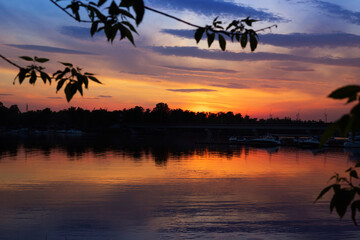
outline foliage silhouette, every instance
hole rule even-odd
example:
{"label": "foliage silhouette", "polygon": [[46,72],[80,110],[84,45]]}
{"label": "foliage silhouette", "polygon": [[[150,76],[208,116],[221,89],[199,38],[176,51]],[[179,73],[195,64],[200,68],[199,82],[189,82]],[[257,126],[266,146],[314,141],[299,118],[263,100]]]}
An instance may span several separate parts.
{"label": "foliage silhouette", "polygon": [[333,194],[332,198],[330,202],[330,211],[331,213],[335,207],[336,211],[340,218],[344,216],[349,206],[351,206],[351,217],[354,224],[357,225],[356,215],[357,211],[360,211],[360,187],[358,174],[356,169],[360,168],[360,163],[357,163],[355,166],[348,169],[345,171],[348,173],[348,177],[342,177],[337,173],[330,178],[330,180],[334,180],[334,183],[326,187],[321,191],[319,195],[315,201],[316,202],[324,196],[329,190],[333,189]]}
{"label": "foliage silhouette", "polygon": [[[320,193],[315,202],[322,198],[329,190],[333,189],[333,195],[330,204],[330,213],[334,208],[341,219],[344,215],[351,204],[351,217],[354,224],[357,225],[356,217],[357,211],[360,211],[360,183],[357,171],[360,167],[360,163],[356,163],[354,167],[347,169],[348,177],[342,177],[337,173],[329,179],[335,181],[335,183],[324,188]],[[358,103],[351,109],[349,114],[344,115],[330,126],[324,133],[321,140],[321,144],[324,144],[326,140],[334,134],[334,132],[338,132],[342,136],[347,136],[351,133],[353,141],[357,132],[360,128],[360,85],[349,85],[337,89],[331,93],[328,97],[335,99],[348,99],[346,104],[358,101]]]}

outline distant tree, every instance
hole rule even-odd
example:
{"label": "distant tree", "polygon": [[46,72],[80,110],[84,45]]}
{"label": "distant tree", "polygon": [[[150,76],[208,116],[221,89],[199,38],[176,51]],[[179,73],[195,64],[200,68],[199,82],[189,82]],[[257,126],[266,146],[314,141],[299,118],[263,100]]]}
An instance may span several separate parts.
{"label": "distant tree", "polygon": [[158,103],[157,105],[156,103],[156,107],[153,110],[153,112],[157,112],[168,113],[170,110],[170,108],[169,108],[167,103]]}
{"label": "distant tree", "polygon": [[123,110],[124,116],[124,121],[129,122],[142,122],[144,119],[144,108],[143,108],[140,106],[136,106],[133,108],[129,109],[125,109]]}
{"label": "distant tree", "polygon": [[17,105],[11,105],[9,109],[9,113],[12,114],[16,114],[14,115],[20,114],[20,111]]}
{"label": "distant tree", "polygon": [[246,114],[244,118],[245,122],[249,122],[250,121],[250,117],[247,115]]}
{"label": "distant tree", "polygon": [[166,103],[158,103],[154,109],[153,108],[152,114],[151,114],[154,120],[157,121],[163,122],[167,120],[168,120],[170,111],[170,109]]}

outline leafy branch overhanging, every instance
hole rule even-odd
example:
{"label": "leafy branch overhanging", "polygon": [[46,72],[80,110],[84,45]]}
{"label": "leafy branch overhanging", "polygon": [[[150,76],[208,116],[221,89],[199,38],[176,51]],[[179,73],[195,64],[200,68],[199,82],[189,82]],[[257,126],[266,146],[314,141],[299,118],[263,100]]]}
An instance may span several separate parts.
{"label": "leafy branch overhanging", "polygon": [[[81,23],[91,23],[90,34],[93,37],[96,33],[103,32],[109,42],[113,43],[117,35],[120,40],[127,39],[135,46],[135,43],[133,34],[138,34],[136,28],[142,21],[146,10],[151,11],[164,16],[178,21],[195,28],[194,39],[198,44],[205,34],[207,38],[207,43],[210,48],[216,38],[222,51],[226,51],[226,36],[233,42],[239,42],[243,50],[249,44],[252,52],[257,48],[259,38],[257,32],[277,27],[276,23],[268,27],[256,30],[251,29],[253,23],[258,21],[249,17],[239,20],[234,20],[226,26],[216,16],[211,25],[200,26],[158,10],[144,5],[143,0],[122,0],[117,3],[115,0],[99,0],[96,2],[85,0],[73,0],[65,6],[61,6],[63,2],[70,2],[63,0],[50,0],[53,4],[64,12],[70,17]],[[82,69],[78,67],[74,67],[72,63],[60,63],[66,67],[62,70],[59,70],[52,74],[45,73],[45,67],[38,65],[50,61],[46,58],[42,58],[26,56],[19,57],[26,61],[30,61],[33,63],[25,67],[20,66],[4,56],[0,54],[1,58],[20,70],[15,79],[21,84],[25,79],[29,79],[29,84],[35,84],[37,79],[42,79],[44,83],[50,82],[53,78],[57,83],[56,91],[58,92],[65,84],[64,90],[68,103],[78,91],[83,96],[83,87],[88,88],[88,79],[98,83],[102,83],[91,73],[86,73],[82,74]]]}

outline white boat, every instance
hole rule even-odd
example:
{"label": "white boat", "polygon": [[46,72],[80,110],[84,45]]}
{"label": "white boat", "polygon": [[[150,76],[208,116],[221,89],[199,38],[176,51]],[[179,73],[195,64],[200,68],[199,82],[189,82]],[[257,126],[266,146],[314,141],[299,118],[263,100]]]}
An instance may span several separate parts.
{"label": "white boat", "polygon": [[269,136],[264,136],[264,137],[248,140],[248,144],[256,146],[277,146],[281,144],[280,140],[273,138],[275,137]]}
{"label": "white boat", "polygon": [[[304,148],[319,148],[320,146],[320,141],[318,137],[310,137],[302,141],[301,146]],[[327,146],[326,142],[324,145],[323,143],[323,146]]]}
{"label": "white boat", "polygon": [[353,139],[350,135],[348,142],[347,140],[344,144],[345,149],[346,148],[360,148],[360,135],[356,135]]}
{"label": "white boat", "polygon": [[72,129],[68,130],[57,130],[56,133],[63,135],[81,135],[85,132],[83,132],[79,130]]}

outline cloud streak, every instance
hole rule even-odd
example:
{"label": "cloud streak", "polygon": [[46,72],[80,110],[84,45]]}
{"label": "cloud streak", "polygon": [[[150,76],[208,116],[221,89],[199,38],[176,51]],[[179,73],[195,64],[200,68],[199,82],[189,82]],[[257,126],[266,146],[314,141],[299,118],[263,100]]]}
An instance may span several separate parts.
{"label": "cloud streak", "polygon": [[[90,30],[89,28],[74,26],[62,26],[60,29],[60,33],[61,33],[64,35],[79,39],[84,40],[88,40],[92,39],[91,35],[90,34]],[[94,35],[95,38],[98,35]]]}
{"label": "cloud streak", "polygon": [[336,58],[324,57],[314,58],[291,55],[292,54],[270,53],[266,52],[248,53],[222,52],[219,50],[208,50],[200,49],[196,47],[152,47],[153,51],[159,53],[163,55],[172,56],[193,57],[207,59],[217,60],[238,61],[293,61],[328,65],[343,66],[356,67],[360,66],[360,58]]}
{"label": "cloud streak", "polygon": [[[356,47],[360,47],[360,36],[354,34],[344,33],[337,33],[317,34],[295,33],[289,34],[266,34],[260,35],[260,44],[266,44],[276,46],[293,48],[298,47]],[[194,30],[180,29],[163,29],[162,32],[176,36],[189,39],[193,39],[195,31]]]}
{"label": "cloud streak", "polygon": [[266,34],[260,36],[260,43],[283,47],[287,47],[291,48],[296,47],[359,47],[360,40],[360,36],[352,34],[344,33],[313,34],[297,33],[293,33],[291,34]]}
{"label": "cloud streak", "polygon": [[225,73],[238,73],[238,71],[227,69],[220,69],[222,68],[214,69],[197,68],[187,67],[169,66],[160,66],[165,68],[172,69],[182,71],[186,71],[203,72],[208,72]]}
{"label": "cloud streak", "polygon": [[224,88],[237,89],[248,89],[249,87],[245,85],[237,83],[228,83],[224,84],[213,84],[209,86],[211,86]]}
{"label": "cloud streak", "polygon": [[98,95],[99,98],[112,98],[112,96],[106,95]]}
{"label": "cloud streak", "polygon": [[186,10],[194,12],[197,14],[202,14],[207,16],[212,15],[224,15],[228,16],[230,15],[236,17],[243,16],[245,17],[250,16],[253,18],[261,19],[263,21],[277,21],[275,22],[285,21],[283,18],[272,13],[246,6],[240,5],[230,2],[226,2],[214,0],[199,0],[195,1],[191,0],[169,0],[165,1],[161,0],[148,0],[150,5],[157,8],[178,10],[182,11],[186,11]]}
{"label": "cloud streak", "polygon": [[276,69],[284,71],[297,72],[311,72],[315,71],[314,69],[306,67],[298,66],[280,66],[278,67],[273,67],[273,69]]}
{"label": "cloud streak", "polygon": [[95,97],[84,97],[84,99],[95,100],[99,99],[101,98]]}
{"label": "cloud streak", "polygon": [[62,99],[64,98],[58,97],[48,97],[48,99]]}
{"label": "cloud streak", "polygon": [[262,84],[264,85],[261,85],[261,87],[266,88],[276,89],[280,87],[271,85],[266,84]]}
{"label": "cloud streak", "polygon": [[166,89],[167,91],[178,92],[186,93],[201,92],[213,92],[217,90],[209,89],[201,88],[199,89]]}
{"label": "cloud streak", "polygon": [[48,46],[38,45],[31,45],[13,44],[5,44],[8,46],[14,47],[19,49],[28,50],[32,50],[39,51],[56,53],[69,54],[89,55],[96,55],[96,54],[88,52],[81,51],[70,49],[60,48]]}
{"label": "cloud streak", "polygon": [[324,11],[328,12],[330,14],[335,16],[340,17],[346,21],[353,24],[360,25],[360,12],[356,12],[345,9],[338,5],[331,3],[317,0],[313,1],[318,5],[318,7]]}

